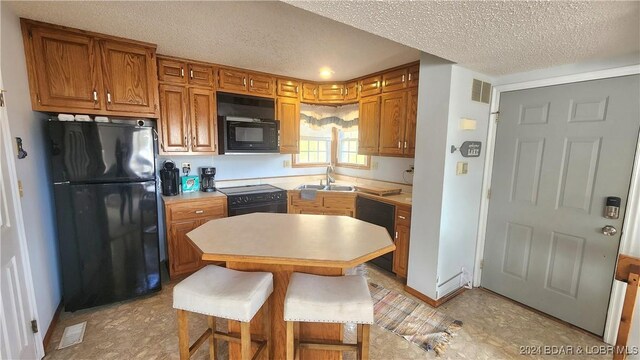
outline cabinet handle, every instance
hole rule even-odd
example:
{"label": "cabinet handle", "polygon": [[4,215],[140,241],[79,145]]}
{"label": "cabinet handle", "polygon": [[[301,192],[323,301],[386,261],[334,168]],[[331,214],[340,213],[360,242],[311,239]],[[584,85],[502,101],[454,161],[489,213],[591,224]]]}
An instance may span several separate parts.
{"label": "cabinet handle", "polygon": [[399,215],[398,217],[403,220],[406,220],[406,217],[404,216]]}
{"label": "cabinet handle", "polygon": [[407,149],[407,141],[405,141],[404,144],[404,148]]}
{"label": "cabinet handle", "polygon": [[93,97],[94,103],[96,103],[97,105],[98,101],[98,94],[96,90],[93,90]]}
{"label": "cabinet handle", "polygon": [[184,139],[184,144],[187,148],[188,146],[187,137],[185,134]]}
{"label": "cabinet handle", "polygon": [[111,103],[111,97],[110,92],[107,92],[107,101],[110,105]]}
{"label": "cabinet handle", "polygon": [[408,76],[408,81],[411,81],[411,73],[409,73]]}
{"label": "cabinet handle", "polygon": [[247,78],[243,77],[243,86],[246,86],[246,79]]}
{"label": "cabinet handle", "polygon": [[401,147],[401,141],[398,141],[398,149],[402,148]]}
{"label": "cabinet handle", "polygon": [[398,239],[398,233],[396,230],[395,234],[395,238]]}
{"label": "cabinet handle", "polygon": [[404,84],[405,80],[405,75],[402,75],[402,81]]}
{"label": "cabinet handle", "polygon": [[380,81],[376,81],[375,83],[375,87],[377,88],[380,87]]}
{"label": "cabinet handle", "polygon": [[195,214],[203,214],[204,212],[204,210],[197,210],[196,209]]}
{"label": "cabinet handle", "polygon": [[339,89],[341,90],[341,95],[344,95],[343,91],[344,93],[344,88]]}
{"label": "cabinet handle", "polygon": [[348,88],[346,88],[345,91],[345,95],[349,96],[348,95]]}
{"label": "cabinet handle", "polygon": [[296,86],[295,89],[295,93],[298,94],[299,92],[299,86]]}
{"label": "cabinet handle", "polygon": [[184,78],[184,69],[182,66],[180,69],[181,77]]}
{"label": "cabinet handle", "polygon": [[253,87],[254,86],[254,82],[253,79],[250,79],[250,86]]}
{"label": "cabinet handle", "polygon": [[193,79],[194,78],[194,74],[193,70],[190,70],[190,79]]}
{"label": "cabinet handle", "polygon": [[193,142],[192,143],[192,148],[195,149],[196,149],[196,138],[194,135],[192,138]]}
{"label": "cabinet handle", "polygon": [[316,94],[316,89],[314,89],[313,91],[314,97]]}

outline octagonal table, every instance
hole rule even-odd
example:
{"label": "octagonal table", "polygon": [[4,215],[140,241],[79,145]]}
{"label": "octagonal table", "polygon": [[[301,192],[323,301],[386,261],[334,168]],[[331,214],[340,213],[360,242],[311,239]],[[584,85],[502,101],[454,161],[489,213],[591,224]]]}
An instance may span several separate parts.
{"label": "octagonal table", "polygon": [[[246,271],[264,271],[274,273],[274,291],[271,297],[271,358],[276,359],[286,359],[286,325],[284,319],[284,299],[291,273],[298,272],[330,276],[344,275],[347,269],[394,250],[395,246],[385,228],[344,216],[263,213],[255,213],[244,215],[212,220],[189,232],[187,236],[202,254],[202,259],[206,261],[226,261],[227,268]],[[302,323],[300,327],[300,337],[306,339],[342,340],[342,324]],[[340,353],[301,349],[301,359],[341,359]],[[251,322],[252,334],[261,335],[262,309]],[[239,358],[239,345],[229,344],[230,358]],[[237,322],[229,321],[229,331],[240,331]]]}

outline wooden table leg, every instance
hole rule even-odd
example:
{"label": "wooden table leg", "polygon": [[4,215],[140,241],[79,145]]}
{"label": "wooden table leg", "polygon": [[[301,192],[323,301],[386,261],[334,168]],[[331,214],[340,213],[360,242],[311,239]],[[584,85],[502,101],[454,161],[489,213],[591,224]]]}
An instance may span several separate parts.
{"label": "wooden table leg", "polygon": [[[278,265],[233,262],[227,262],[227,268],[244,271],[262,271],[274,273],[274,291],[270,299],[271,331],[271,348],[269,354],[272,359],[286,359],[286,324],[284,320],[284,301],[290,277],[293,272],[332,276],[339,276],[344,274],[344,270],[340,268],[332,268],[301,266]],[[315,323],[301,323],[300,330],[301,339],[336,340],[342,340],[343,334],[343,324]],[[343,357],[337,352],[303,349],[301,353],[301,359],[318,359],[339,360]],[[251,333],[262,336],[262,311],[259,311],[251,323]],[[240,347],[236,344],[230,343],[229,348],[230,358],[240,358]],[[239,326],[237,322],[229,321],[229,332],[239,332]],[[260,357],[264,359],[265,355]]]}

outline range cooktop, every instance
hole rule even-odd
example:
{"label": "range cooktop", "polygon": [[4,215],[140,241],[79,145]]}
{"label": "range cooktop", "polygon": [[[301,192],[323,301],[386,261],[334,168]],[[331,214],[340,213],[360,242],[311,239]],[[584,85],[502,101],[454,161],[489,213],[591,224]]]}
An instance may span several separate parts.
{"label": "range cooktop", "polygon": [[284,191],[283,189],[267,184],[263,184],[259,185],[251,185],[221,188],[216,189],[222,193],[229,196],[232,195],[240,195],[259,194],[277,192]]}

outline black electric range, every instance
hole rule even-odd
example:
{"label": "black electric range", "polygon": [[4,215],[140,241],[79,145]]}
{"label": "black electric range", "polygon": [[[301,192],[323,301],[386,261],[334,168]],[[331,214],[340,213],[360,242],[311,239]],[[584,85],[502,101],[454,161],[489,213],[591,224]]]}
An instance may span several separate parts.
{"label": "black electric range", "polygon": [[263,185],[252,185],[222,188],[216,189],[227,196],[228,208],[228,216],[233,216],[257,212],[283,213],[287,212],[287,191],[271,185],[265,184]]}

